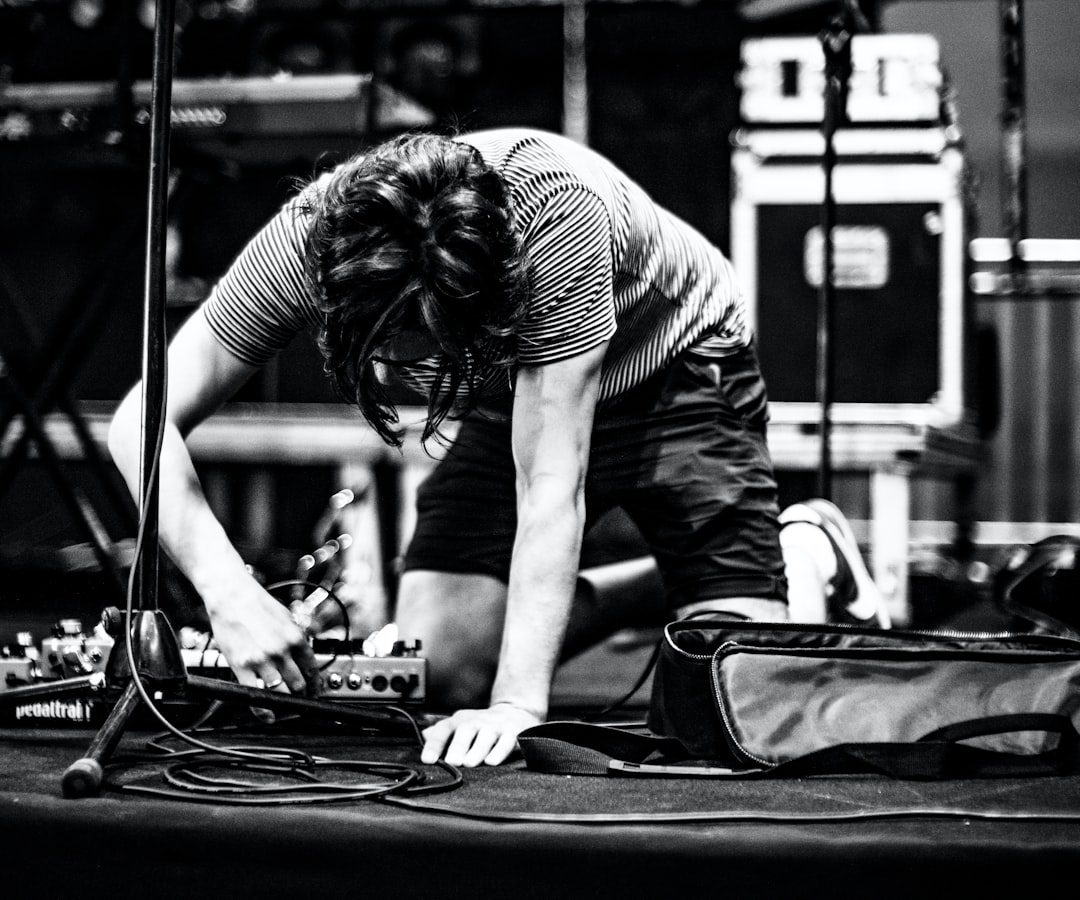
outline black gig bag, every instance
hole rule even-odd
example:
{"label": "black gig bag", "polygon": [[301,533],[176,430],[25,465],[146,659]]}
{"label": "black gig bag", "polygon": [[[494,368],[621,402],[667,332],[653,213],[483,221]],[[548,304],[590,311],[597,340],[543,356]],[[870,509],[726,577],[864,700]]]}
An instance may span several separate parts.
{"label": "black gig bag", "polygon": [[894,777],[928,779],[1059,774],[1080,771],[1080,639],[1035,633],[978,633],[885,630],[847,626],[690,619],[669,623],[660,642],[647,723],[649,734],[575,723],[550,723],[524,732],[518,740],[530,768],[551,772],[758,777],[877,773]]}

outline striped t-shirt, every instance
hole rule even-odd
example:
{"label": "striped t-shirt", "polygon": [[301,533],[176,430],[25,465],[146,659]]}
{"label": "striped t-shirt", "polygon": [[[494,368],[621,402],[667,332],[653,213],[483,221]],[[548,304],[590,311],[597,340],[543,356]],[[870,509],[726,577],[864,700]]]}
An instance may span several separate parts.
{"label": "striped t-shirt", "polygon": [[[521,365],[539,365],[569,358],[611,340],[603,366],[600,401],[616,397],[666,366],[678,353],[691,346],[722,357],[747,345],[750,337],[744,309],[730,264],[720,251],[691,226],[655,204],[639,186],[601,155],[558,135],[526,129],[506,129],[462,135],[457,140],[475,147],[504,180],[532,273],[533,297],[517,335],[518,358]],[[302,194],[288,202],[248,244],[214,288],[202,309],[213,332],[226,348],[243,361],[257,365],[266,362],[303,328],[318,329],[322,315],[303,286],[302,253],[309,218],[302,211]],[[408,380],[422,387],[434,365],[419,363]],[[316,191],[332,172],[312,184]]]}

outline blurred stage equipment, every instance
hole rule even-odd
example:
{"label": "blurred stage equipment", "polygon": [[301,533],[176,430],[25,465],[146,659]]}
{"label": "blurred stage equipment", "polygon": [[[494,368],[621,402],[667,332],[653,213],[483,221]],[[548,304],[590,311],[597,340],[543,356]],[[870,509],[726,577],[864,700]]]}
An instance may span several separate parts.
{"label": "blurred stage equipment", "polygon": [[972,241],[969,250],[975,269],[971,277],[971,289],[980,298],[1019,299],[1080,298],[1080,240],[1030,239],[1028,216],[1026,73],[1023,0],[999,0],[999,25],[1001,60],[1001,82],[1002,218],[1006,233],[1005,238],[982,238]]}
{"label": "blurred stage equipment", "polygon": [[589,142],[589,108],[587,40],[587,0],[563,0],[563,133],[568,137],[586,146]]}
{"label": "blurred stage equipment", "polygon": [[[835,133],[836,166],[833,182],[837,224],[833,225],[835,304],[831,320],[834,344],[833,412],[857,419],[877,416],[941,426],[961,423],[967,406],[964,363],[968,323],[964,271],[966,172],[959,130],[943,97],[944,82],[936,39],[928,35],[857,35],[851,39],[851,69],[847,100],[847,121]],[[823,285],[825,232],[819,215],[827,187],[822,165],[826,141],[817,126],[824,118],[825,58],[817,38],[759,38],[744,42],[741,109],[744,127],[735,134],[732,256],[761,338],[760,352],[772,400],[808,404],[816,401],[815,300]]]}
{"label": "blurred stage equipment", "polygon": [[456,14],[447,15],[392,16],[378,22],[375,35],[374,70],[379,78],[395,86],[433,112],[436,118],[443,119],[452,114],[461,86],[477,76],[481,70],[481,18],[475,14]]}
{"label": "blurred stage equipment", "polygon": [[738,0],[739,15],[749,21],[764,21],[771,20],[794,14],[818,13],[825,16],[835,8],[835,0]]}
{"label": "blurred stage equipment", "polygon": [[1004,219],[1006,231],[1012,247],[1011,261],[1014,274],[1021,274],[1023,267],[1019,252],[1019,242],[1028,236],[1026,100],[1026,67],[1024,37],[1024,11],[1023,0],[999,0],[999,29],[1001,60],[1002,107],[1001,112],[1001,134]]}
{"label": "blurred stage equipment", "polygon": [[974,269],[969,280],[972,293],[981,298],[1020,299],[1029,298],[1040,299],[1080,297],[1080,239],[1042,239],[1022,238],[1014,242],[1008,238],[975,238],[968,246]]}
{"label": "blurred stage equipment", "polygon": [[1026,621],[1037,630],[1053,634],[1080,634],[1080,538],[1070,535],[1051,535],[1033,544],[1014,546],[1007,551],[1007,558],[995,575],[993,585],[994,600],[1003,611]]}
{"label": "blurred stage equipment", "polygon": [[[176,80],[170,115],[175,158],[181,160],[172,200],[174,210],[187,183],[183,175],[207,165],[276,163],[300,151],[314,155],[332,149],[356,150],[361,142],[432,122],[431,113],[388,85],[376,84],[370,74]],[[122,517],[131,519],[131,503],[110,465],[104,460],[67,391],[108,316],[120,279],[129,269],[123,262],[138,251],[139,216],[124,217],[94,269],[72,295],[55,333],[42,340],[33,330],[29,306],[20,296],[13,281],[0,269],[0,297],[4,302],[5,333],[0,341],[0,386],[4,387],[0,416],[0,495],[8,488],[32,448],[52,476],[65,507],[118,588],[123,586],[101,516],[68,476],[42,424],[42,417],[57,407],[70,419],[86,460]],[[143,137],[151,118],[151,83],[138,81],[0,84],[0,148],[12,166],[63,165],[67,159],[137,168],[129,133]],[[23,428],[9,441],[4,439],[20,424]]]}
{"label": "blurred stage equipment", "polygon": [[[744,117],[747,121],[790,122],[808,118],[819,123],[823,146],[820,152],[823,186],[819,220],[821,278],[817,286],[815,390],[819,408],[819,460],[817,494],[827,498],[832,495],[831,419],[836,377],[833,341],[836,300],[836,237],[837,201],[834,180],[837,163],[836,135],[839,129],[858,119],[858,110],[851,111],[855,65],[852,44],[856,34],[869,32],[871,26],[857,0],[838,0],[828,24],[819,32],[817,45],[806,45],[781,58],[765,58],[748,51],[751,62],[745,69]],[[891,92],[886,82],[888,57],[875,57],[873,104]],[[818,85],[808,76],[811,69],[819,73]],[[765,79],[753,77],[764,71]]]}
{"label": "blurred stage equipment", "polygon": [[[952,479],[959,536],[970,527],[970,494],[982,442],[971,411],[975,401],[970,305],[965,279],[965,236],[971,211],[970,180],[956,114],[934,36],[850,34],[847,85],[829,84],[829,95],[841,94],[846,115],[828,124],[826,84],[838,77],[826,68],[824,41],[816,37],[755,38],[744,41],[740,79],[742,127],[733,135],[732,259],[759,341],[759,354],[772,401],[774,429],[785,424],[817,442],[819,489],[827,494],[833,469],[870,473],[870,543],[873,574],[897,623],[910,621],[907,587],[912,476]],[[776,446],[775,457],[798,469],[805,464]],[[827,159],[827,133],[832,125],[833,158]]]}
{"label": "blurred stage equipment", "polygon": [[[321,141],[324,149],[338,139],[358,148],[358,139],[430,124],[433,118],[426,109],[387,85],[374,83],[370,73],[176,80],[170,117],[176,143],[199,150],[202,154],[247,162],[282,160],[299,141],[306,145]],[[121,137],[114,129],[113,109],[117,101],[117,86],[107,82],[67,82],[0,86],[0,144],[58,143],[63,148],[115,145]],[[144,128],[150,121],[151,83],[137,80],[131,87],[133,125]]]}
{"label": "blurred stage equipment", "polygon": [[[124,579],[113,551],[113,542],[88,494],[70,477],[64,467],[61,454],[49,434],[42,414],[46,409],[56,407],[70,423],[82,455],[122,521],[132,519],[130,501],[110,464],[105,461],[82,415],[67,391],[66,380],[73,366],[73,359],[85,352],[86,342],[78,337],[77,325],[86,323],[84,308],[74,307],[75,317],[65,319],[68,327],[45,347],[45,356],[37,356],[43,346],[27,312],[27,303],[0,269],[0,300],[3,304],[5,328],[0,328],[0,445],[5,451],[0,462],[0,497],[9,488],[32,443],[53,482],[61,502],[93,552],[97,562],[118,595],[124,588]],[[90,300],[95,306],[108,291],[87,291],[81,288],[74,293],[73,302]],[[22,430],[10,447],[5,446],[4,435],[17,423]],[[135,237],[125,229],[124,235]]]}

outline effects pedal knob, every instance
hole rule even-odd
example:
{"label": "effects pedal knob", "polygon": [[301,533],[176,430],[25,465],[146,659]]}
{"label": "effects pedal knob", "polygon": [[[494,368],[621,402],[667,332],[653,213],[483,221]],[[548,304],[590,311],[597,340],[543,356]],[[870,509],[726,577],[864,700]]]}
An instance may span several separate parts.
{"label": "effects pedal knob", "polygon": [[343,681],[342,676],[338,672],[333,672],[328,675],[326,680],[327,685],[330,689],[337,690],[341,688]]}
{"label": "effects pedal knob", "polygon": [[114,637],[121,636],[123,628],[124,614],[118,607],[108,607],[103,610],[101,618],[101,624],[106,633]]}
{"label": "effects pedal knob", "polygon": [[350,690],[359,690],[363,683],[362,676],[355,672],[351,672],[347,677],[347,685]]}

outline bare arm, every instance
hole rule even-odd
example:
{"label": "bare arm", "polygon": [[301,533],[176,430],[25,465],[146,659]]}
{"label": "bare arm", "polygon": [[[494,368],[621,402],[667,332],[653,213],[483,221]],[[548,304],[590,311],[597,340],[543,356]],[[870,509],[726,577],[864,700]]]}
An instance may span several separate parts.
{"label": "bare arm", "polygon": [[[170,344],[166,427],[160,465],[160,495],[159,534],[165,548],[204,600],[218,643],[242,684],[273,683],[280,676],[291,691],[313,690],[317,680],[313,657],[302,633],[281,605],[256,583],[207,503],[183,438],[241,386],[256,371],[223,348],[210,331],[202,313],[195,312]],[[136,385],[120,404],[109,430],[109,449],[134,496],[139,494],[141,433],[140,386]]]}
{"label": "bare arm", "polygon": [[606,343],[578,357],[550,365],[524,368],[518,373],[513,414],[513,447],[517,472],[518,522],[510,573],[506,620],[491,702],[488,710],[464,710],[427,730],[424,760],[433,762],[446,747],[446,761],[459,765],[499,764],[512,752],[519,732],[546,719],[551,685],[574,594],[585,514],[584,487],[594,412]]}
{"label": "bare arm", "polygon": [[576,583],[585,516],[584,487],[601,364],[606,349],[605,345],[565,363],[522,370],[518,377],[513,424],[513,448],[517,473],[518,523],[509,584],[507,618],[491,703],[507,702],[546,717],[550,686],[563,638]]}

